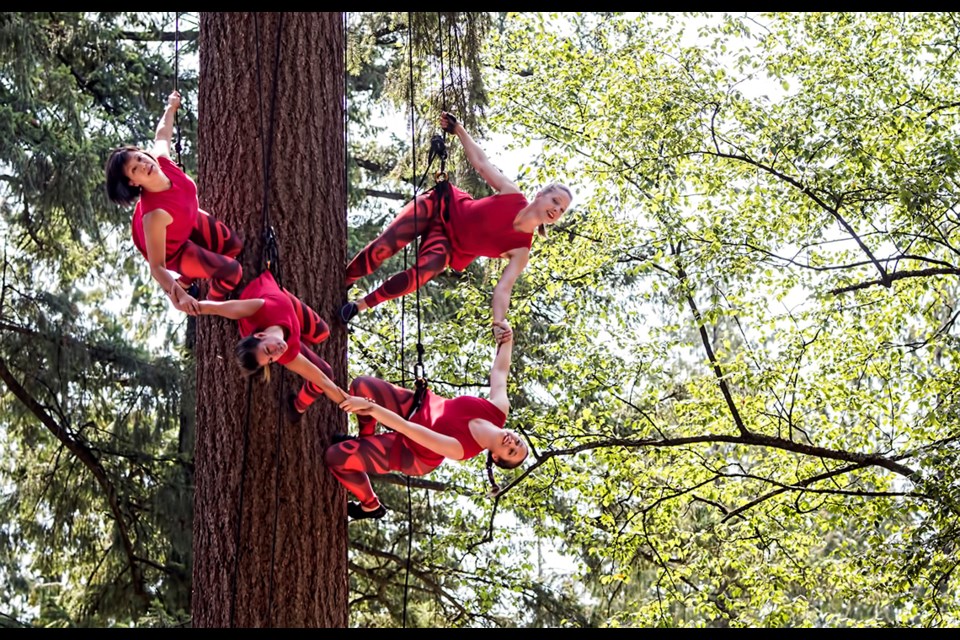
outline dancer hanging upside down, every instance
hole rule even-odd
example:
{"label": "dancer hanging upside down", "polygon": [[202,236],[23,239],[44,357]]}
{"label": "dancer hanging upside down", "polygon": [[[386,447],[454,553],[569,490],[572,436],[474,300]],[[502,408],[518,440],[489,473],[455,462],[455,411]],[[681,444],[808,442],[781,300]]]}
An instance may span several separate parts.
{"label": "dancer hanging upside down", "polygon": [[328,324],[312,309],[287,290],[279,287],[270,271],[264,271],[244,288],[237,300],[219,301],[199,301],[198,306],[200,315],[217,315],[237,321],[241,339],[237,345],[235,354],[244,376],[250,376],[263,369],[266,378],[269,374],[269,364],[276,362],[304,378],[305,382],[297,394],[289,394],[285,400],[284,409],[290,421],[298,421],[309,406],[324,392],[334,402],[340,402],[347,394],[332,382],[333,372],[329,364],[307,346],[321,343],[330,336]]}
{"label": "dancer hanging upside down", "polygon": [[[408,203],[385,230],[352,259],[346,270],[346,287],[352,286],[359,279],[376,271],[382,263],[416,238],[421,237],[416,265],[394,275],[373,291],[344,305],[340,311],[340,320],[346,324],[356,315],[385,301],[412,293],[439,274],[448,266],[457,271],[463,270],[479,256],[509,260],[493,292],[492,313],[494,324],[505,321],[514,283],[528,263],[534,231],[546,236],[546,226],[556,223],[571,204],[572,195],[568,186],[553,182],[539,190],[531,203],[518,188],[494,166],[483,151],[451,114],[443,113],[440,120],[441,129],[457,135],[464,149],[467,160],[497,194],[477,199],[449,183],[444,183]],[[447,188],[450,192],[447,200],[442,194]]]}
{"label": "dancer hanging upside down", "polygon": [[[186,291],[195,280],[210,279],[210,287],[207,298],[214,301],[225,300],[241,281],[242,269],[236,258],[243,248],[242,241],[232,230],[199,207],[196,183],[169,158],[174,115],[180,105],[180,94],[174,90],[168,97],[168,104],[156,128],[154,145],[151,152],[129,145],[114,149],[107,160],[105,169],[108,198],[117,204],[127,206],[136,202],[132,223],[132,235],[135,246],[149,263],[151,275],[159,284],[177,309],[190,315],[198,315],[197,299]],[[167,269],[177,272],[181,277],[178,282]]]}
{"label": "dancer hanging upside down", "polygon": [[[368,475],[399,471],[410,476],[422,476],[436,469],[446,459],[467,460],[487,450],[487,473],[495,491],[500,490],[493,478],[492,464],[509,469],[520,465],[528,455],[528,446],[515,432],[503,428],[511,406],[507,394],[507,381],[512,354],[513,336],[510,325],[499,322],[498,349],[491,369],[489,399],[472,396],[444,398],[428,390],[419,407],[409,419],[402,418],[411,411],[415,393],[374,377],[364,376],[354,379],[349,386],[351,395],[341,402],[339,407],[358,416],[359,438],[343,438],[328,447],[324,456],[327,466],[343,485],[359,502],[348,502],[348,514],[352,519],[381,518],[387,512],[373,489]],[[393,431],[375,434],[377,422]]]}

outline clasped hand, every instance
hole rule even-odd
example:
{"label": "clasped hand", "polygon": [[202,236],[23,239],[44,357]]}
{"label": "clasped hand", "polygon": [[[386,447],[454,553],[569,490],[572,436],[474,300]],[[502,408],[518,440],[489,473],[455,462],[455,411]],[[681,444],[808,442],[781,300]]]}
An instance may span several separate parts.
{"label": "clasped hand", "polygon": [[200,307],[198,302],[195,298],[185,291],[178,285],[174,285],[172,292],[173,303],[176,309],[191,316],[198,316],[200,313]]}
{"label": "clasped hand", "polygon": [[355,396],[347,396],[338,405],[343,411],[360,415],[370,415],[374,410],[377,405],[369,399]]}
{"label": "clasped hand", "polygon": [[512,329],[507,321],[493,321],[493,332],[496,343],[499,346],[512,341],[513,337]]}

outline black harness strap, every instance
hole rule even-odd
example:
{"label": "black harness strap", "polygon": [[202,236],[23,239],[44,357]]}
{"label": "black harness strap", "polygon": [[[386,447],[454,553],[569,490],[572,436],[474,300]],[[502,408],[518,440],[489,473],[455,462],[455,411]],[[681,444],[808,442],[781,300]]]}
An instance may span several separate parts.
{"label": "black harness strap", "polygon": [[446,144],[443,135],[436,134],[432,137],[428,160],[428,169],[436,159],[440,158],[440,171],[435,174],[436,185],[431,189],[431,194],[439,208],[440,214],[442,219],[445,223],[449,222],[449,205],[451,192],[445,168],[445,164],[447,156]]}
{"label": "black harness strap", "polygon": [[408,421],[419,409],[422,406],[428,387],[426,379],[422,377],[418,377],[415,381],[415,388],[413,402],[410,409],[405,416]]}

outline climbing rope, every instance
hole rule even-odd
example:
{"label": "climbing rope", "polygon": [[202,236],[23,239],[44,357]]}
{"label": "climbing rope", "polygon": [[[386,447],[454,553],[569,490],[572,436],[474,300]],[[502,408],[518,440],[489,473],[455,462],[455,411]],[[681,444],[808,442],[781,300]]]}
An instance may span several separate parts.
{"label": "climbing rope", "polygon": [[[415,379],[420,381],[422,374],[422,356],[423,350],[420,331],[420,321],[419,250],[420,238],[417,216],[418,204],[417,197],[418,185],[414,180],[413,206],[414,210],[414,248],[417,321],[417,346],[418,360],[414,371]],[[416,146],[414,85],[413,78],[413,48],[412,13],[408,12],[408,41],[407,45],[409,58],[408,63],[410,100],[411,146],[412,174],[416,177]],[[408,542],[403,601],[403,628],[406,628],[410,569],[413,537],[411,495],[409,476],[406,480],[408,515]],[[406,386],[406,370],[403,363],[405,340],[405,301],[401,299],[401,322],[400,351],[402,386]],[[408,420],[417,409],[416,395],[411,409],[407,416]],[[404,247],[404,266],[406,269],[407,248]]]}
{"label": "climbing rope", "polygon": [[[434,176],[436,185],[430,189],[435,191],[436,203],[445,222],[448,218],[450,190],[446,170],[446,131],[432,136],[426,169],[422,177],[414,180],[413,204],[414,210],[414,230],[419,231],[418,215],[419,203],[417,195],[435,160],[440,159],[440,169]],[[420,266],[419,262],[420,234],[415,232],[414,242],[416,314],[417,334],[416,350],[417,360],[413,368],[415,391],[411,406],[405,417],[411,418],[422,405],[428,389],[427,379],[423,358],[422,325],[420,295]],[[410,111],[412,174],[418,176],[416,154],[417,141],[415,121],[416,108],[413,69],[413,15],[408,11],[408,57]],[[412,505],[410,480],[406,477],[408,516],[408,544],[406,573],[404,587],[403,626],[406,627],[411,552],[413,535],[412,522]],[[403,362],[406,325],[406,310],[405,301],[401,300],[400,360],[402,386],[406,386],[406,368]],[[446,111],[442,40],[442,16],[438,11],[438,39],[440,44],[441,92],[443,99],[444,111]],[[404,268],[407,268],[407,247],[404,251]]]}
{"label": "climbing rope", "polygon": [[[180,12],[176,12],[175,23],[175,41],[174,64],[174,90],[179,92],[179,49],[180,29],[179,25],[180,19]],[[177,163],[181,170],[184,168],[181,159],[181,135],[179,123],[179,108],[175,113],[174,123],[176,131],[176,138],[175,147],[177,158]]]}
{"label": "climbing rope", "polygon": [[[264,125],[263,91],[258,90],[262,153],[263,159],[262,243],[259,268],[261,274],[265,269],[271,272],[279,287],[283,289],[279,249],[269,215],[269,183],[275,124],[277,87],[279,76],[280,49],[283,18],[283,12],[278,14],[271,106],[268,135],[263,135]],[[230,627],[234,626],[236,598],[236,584],[241,555],[240,538],[243,515],[243,498],[248,458],[252,387],[252,377],[247,383],[247,398],[241,469],[240,494],[238,502],[239,515],[235,536],[236,557],[233,573],[230,612]],[[283,423],[283,404],[284,376],[280,376],[275,447],[278,453],[275,471],[275,501],[269,584],[269,619],[268,626],[272,626],[275,556],[278,524],[281,457],[279,453],[281,428]],[[257,14],[253,13],[255,30],[257,89],[262,86],[260,51],[260,28]]]}
{"label": "climbing rope", "polygon": [[[420,274],[419,254],[420,246],[420,240],[418,216],[419,202],[416,197],[420,186],[415,182],[413,196],[415,237],[414,238],[415,281],[417,285],[415,289],[417,329],[417,340],[416,344],[417,356],[417,361],[414,367],[414,378],[417,384],[425,384],[425,373],[423,359],[424,348],[422,342],[421,310],[419,278]],[[412,167],[413,175],[417,175],[415,113],[415,103],[413,75],[412,40],[412,28],[411,21],[412,17],[408,12],[408,26],[410,41],[408,45],[409,62],[410,104],[411,147]],[[405,247],[404,257],[405,263],[407,254]],[[404,322],[400,330],[403,332]],[[401,306],[405,309],[403,302]],[[405,367],[401,370],[405,372]]]}

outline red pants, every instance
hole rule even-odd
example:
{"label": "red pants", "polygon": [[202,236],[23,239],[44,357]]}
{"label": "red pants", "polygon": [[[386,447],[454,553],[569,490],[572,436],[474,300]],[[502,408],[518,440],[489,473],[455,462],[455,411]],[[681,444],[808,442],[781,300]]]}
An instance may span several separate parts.
{"label": "red pants", "polygon": [[[345,488],[356,497],[365,509],[375,509],[379,504],[379,500],[372,487],[368,473],[383,474],[393,470],[412,476],[421,476],[433,471],[438,465],[426,463],[416,457],[401,434],[392,431],[373,435],[377,423],[371,416],[358,416],[361,437],[329,446],[325,453],[325,463]],[[376,378],[363,376],[352,380],[349,391],[353,395],[371,398],[378,404],[405,417],[412,406],[414,392]]]}
{"label": "red pants", "polygon": [[222,301],[236,288],[242,277],[242,266],[235,258],[243,248],[242,242],[232,230],[212,216],[201,211],[198,222],[198,227],[193,230],[189,239],[167,258],[166,267],[182,275],[181,284],[186,286],[198,279],[207,279],[211,281],[207,299],[214,301]]}
{"label": "red pants", "polygon": [[394,221],[376,238],[351,260],[346,269],[346,286],[351,285],[359,279],[376,271],[382,264],[417,237],[422,236],[417,257],[416,265],[392,276],[379,287],[364,297],[367,307],[371,308],[385,301],[412,293],[443,271],[449,264],[452,253],[452,247],[439,213],[439,204],[433,194],[425,194],[417,197],[405,206]]}

